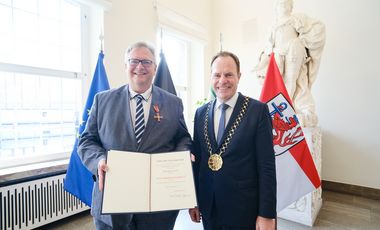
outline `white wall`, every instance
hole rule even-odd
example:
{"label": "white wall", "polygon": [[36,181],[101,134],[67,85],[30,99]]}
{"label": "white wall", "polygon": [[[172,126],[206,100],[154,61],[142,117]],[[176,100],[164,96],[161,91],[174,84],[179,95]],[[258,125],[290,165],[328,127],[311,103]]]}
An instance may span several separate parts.
{"label": "white wall", "polygon": [[[327,25],[327,40],[318,76],[313,88],[320,125],[323,129],[322,154],[322,179],[380,189],[380,150],[380,141],[375,140],[379,135],[380,123],[377,119],[380,109],[377,100],[380,94],[376,88],[380,86],[380,64],[377,55],[380,51],[379,43],[380,39],[379,15],[380,1],[376,0],[357,1],[353,0],[295,0],[294,12],[300,12],[319,19]],[[206,50],[205,93],[208,89],[209,60],[213,54],[219,51],[219,32],[223,32],[223,49],[235,52],[241,59],[243,77],[238,90],[257,99],[261,88],[251,71],[257,61],[259,51],[263,46],[265,36],[274,17],[273,6],[275,0],[209,0],[185,1],[161,0],[160,3],[203,26],[208,30]],[[105,63],[111,86],[115,87],[125,83],[126,79],[124,72],[123,56],[125,48],[131,43],[137,40],[155,40],[157,20],[152,1],[112,0],[112,10],[105,13]]]}
{"label": "white wall", "polygon": [[[380,106],[378,106],[380,79],[380,62],[377,56],[380,51],[380,29],[378,25],[379,19],[380,2],[376,0],[357,1],[353,0],[338,0],[334,1],[324,0],[294,0],[294,12],[304,13],[308,15],[319,19],[325,23],[327,30],[327,39],[318,76],[313,88],[313,93],[320,125],[323,131],[322,150],[322,179],[330,181],[345,183],[380,189],[380,141],[375,141],[379,136],[380,122],[377,118],[380,111]],[[261,88],[251,72],[252,67],[256,64],[259,48],[263,47],[263,41],[274,17],[273,5],[275,0],[237,0],[233,1],[225,0],[214,0],[216,12],[214,19],[216,28],[224,33],[224,49],[236,52],[242,61],[242,77],[239,90],[246,94],[258,98]],[[214,37],[214,43],[219,42]]]}
{"label": "white wall", "polygon": [[133,0],[113,0],[111,9],[105,12],[104,19],[104,47],[105,55],[104,62],[111,87],[117,87],[127,83],[127,78],[124,69],[124,54],[127,47],[132,43],[141,40],[152,42],[155,42],[156,24],[156,17],[155,10],[153,7],[153,1],[147,0],[141,0],[137,1]]}
{"label": "white wall", "polygon": [[[380,109],[377,101],[380,97],[379,89],[380,83],[380,62],[377,55],[380,51],[380,28],[378,24],[380,20],[380,2],[376,0],[357,1],[353,0],[346,1],[342,0],[336,1],[322,0],[315,4],[315,14],[326,23],[327,31],[327,41],[319,75],[314,88],[314,94],[317,101],[317,110],[323,130],[323,179],[333,181],[370,187],[380,189],[380,144],[378,140],[380,127],[378,116]],[[304,9],[312,12],[313,8]]]}
{"label": "white wall", "polygon": [[[143,40],[155,43],[156,39],[156,34],[160,24],[157,12],[155,7],[159,6],[164,9],[176,14],[180,17],[192,22],[205,30],[204,36],[197,34],[192,34],[197,38],[203,39],[205,43],[205,52],[207,56],[204,60],[209,60],[211,55],[208,46],[209,39],[210,15],[210,0],[177,1],[173,0],[142,0],[138,1],[132,0],[108,0],[113,3],[111,10],[105,12],[104,24],[105,36],[105,64],[111,87],[116,87],[126,83],[127,79],[124,70],[124,65],[123,60],[125,49],[132,43],[141,40]],[[185,33],[191,33],[191,31],[187,30],[180,24],[171,23],[171,26]],[[165,19],[164,23],[169,23]]]}

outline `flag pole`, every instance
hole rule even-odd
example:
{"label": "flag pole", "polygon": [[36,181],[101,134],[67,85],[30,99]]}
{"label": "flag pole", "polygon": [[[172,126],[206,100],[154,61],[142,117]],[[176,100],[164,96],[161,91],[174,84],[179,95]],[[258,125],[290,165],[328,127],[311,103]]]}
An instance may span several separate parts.
{"label": "flag pole", "polygon": [[160,57],[163,52],[163,48],[162,47],[163,41],[162,43],[163,39],[163,31],[161,26],[160,31]]}
{"label": "flag pole", "polygon": [[100,52],[103,53],[103,44],[104,36],[102,30],[99,36],[100,44]]}
{"label": "flag pole", "polygon": [[163,52],[163,30],[161,26],[160,31],[160,58],[158,66],[157,65],[156,75],[154,79],[154,85],[159,87],[175,95],[177,95],[174,84],[172,80],[171,76],[166,60],[165,56]]}

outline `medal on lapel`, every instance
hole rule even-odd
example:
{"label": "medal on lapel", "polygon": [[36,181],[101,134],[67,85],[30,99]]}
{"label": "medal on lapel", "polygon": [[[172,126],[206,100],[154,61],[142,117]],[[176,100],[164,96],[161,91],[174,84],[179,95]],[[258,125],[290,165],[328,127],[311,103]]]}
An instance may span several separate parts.
{"label": "medal on lapel", "polygon": [[153,105],[154,113],[155,111],[154,119],[156,119],[159,123],[163,117],[163,116],[160,115],[160,111],[158,105]]}

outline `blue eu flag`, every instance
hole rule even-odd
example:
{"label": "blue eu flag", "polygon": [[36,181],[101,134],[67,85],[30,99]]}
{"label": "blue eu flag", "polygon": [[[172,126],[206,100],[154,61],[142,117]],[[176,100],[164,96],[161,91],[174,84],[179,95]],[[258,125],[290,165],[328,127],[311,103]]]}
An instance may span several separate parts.
{"label": "blue eu flag", "polygon": [[165,57],[162,51],[160,54],[160,62],[156,72],[156,76],[154,81],[154,85],[159,87],[175,95],[177,95],[176,92],[171,76]]}
{"label": "blue eu flag", "polygon": [[99,92],[110,89],[104,66],[103,62],[104,56],[102,50],[99,54],[97,63],[95,71],[90,88],[85,107],[83,112],[82,119],[82,123],[80,124],[78,133],[73,150],[71,156],[66,175],[64,182],[64,189],[79,199],[84,203],[89,206],[91,206],[92,196],[92,192],[94,181],[92,177],[92,173],[82,164],[81,160],[78,155],[77,151],[78,141],[80,134],[84,131],[91,107],[93,103],[94,97]]}

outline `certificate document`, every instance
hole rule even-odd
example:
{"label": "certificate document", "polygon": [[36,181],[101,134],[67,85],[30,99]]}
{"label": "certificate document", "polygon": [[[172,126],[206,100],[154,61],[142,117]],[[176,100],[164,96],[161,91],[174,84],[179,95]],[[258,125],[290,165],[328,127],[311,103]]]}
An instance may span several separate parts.
{"label": "certificate document", "polygon": [[172,152],[151,154],[110,150],[107,159],[108,170],[105,176],[103,195],[102,214],[147,212],[182,209],[192,208],[197,206],[193,176],[189,151]]}

